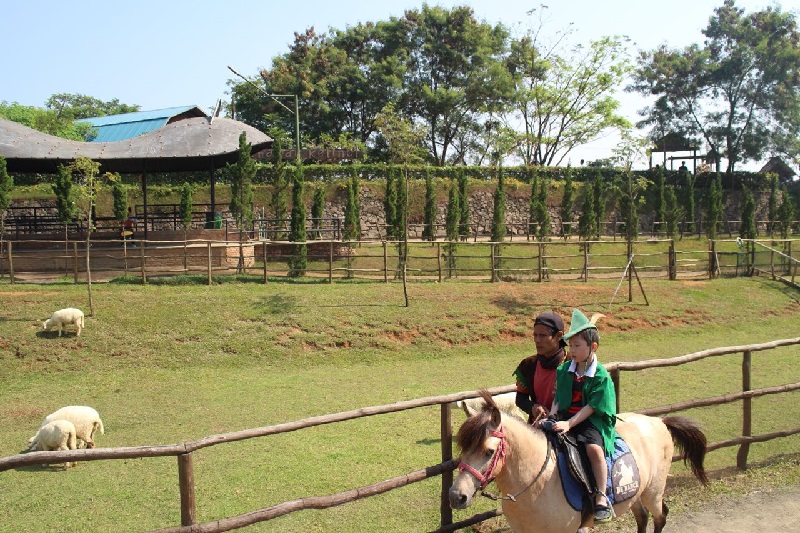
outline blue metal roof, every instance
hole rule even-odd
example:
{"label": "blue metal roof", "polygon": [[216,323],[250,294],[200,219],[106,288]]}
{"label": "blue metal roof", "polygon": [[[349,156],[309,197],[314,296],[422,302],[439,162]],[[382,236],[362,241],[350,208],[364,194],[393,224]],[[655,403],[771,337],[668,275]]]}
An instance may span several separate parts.
{"label": "blue metal roof", "polygon": [[77,121],[91,124],[97,132],[97,136],[88,140],[92,142],[114,142],[133,138],[153,131],[166,125],[171,118],[199,107],[195,106],[181,106],[149,111],[143,111],[83,119]]}

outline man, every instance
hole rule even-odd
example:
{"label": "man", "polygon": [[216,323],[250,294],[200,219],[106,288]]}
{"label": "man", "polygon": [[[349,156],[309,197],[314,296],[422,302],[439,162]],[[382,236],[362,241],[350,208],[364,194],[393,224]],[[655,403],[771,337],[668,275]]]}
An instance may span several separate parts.
{"label": "man", "polygon": [[536,355],[525,358],[519,364],[513,374],[516,379],[517,390],[515,404],[529,415],[528,422],[532,424],[542,418],[546,417],[553,403],[555,391],[556,370],[566,357],[564,348],[566,344],[563,339],[564,331],[563,319],[556,312],[548,311],[537,316],[534,322],[533,336],[536,347]]}

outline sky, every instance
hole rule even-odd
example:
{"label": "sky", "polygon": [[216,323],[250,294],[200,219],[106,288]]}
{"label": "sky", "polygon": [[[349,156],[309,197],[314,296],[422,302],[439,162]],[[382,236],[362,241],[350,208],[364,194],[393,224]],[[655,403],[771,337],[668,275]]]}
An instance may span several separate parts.
{"label": "sky", "polygon": [[[286,53],[295,35],[313,26],[319,32],[402,16],[406,9],[421,9],[422,0],[307,0],[303,2],[178,0],[124,2],[28,0],[7,3],[3,9],[0,64],[0,101],[42,107],[51,95],[59,93],[82,94],[106,101],[115,100],[149,110],[195,104],[209,113],[219,98],[229,99],[227,81],[235,78],[228,66],[253,79],[261,68],[270,68],[273,57]],[[664,43],[676,49],[704,40],[701,32],[715,8],[721,6],[724,0],[564,0],[546,3],[523,0],[431,0],[426,3],[449,8],[460,5],[470,5],[477,19],[493,24],[502,23],[519,35],[539,20],[527,14],[531,9],[542,14],[547,36],[571,26],[574,40],[583,43],[607,35],[625,35],[632,40],[631,51],[653,49]],[[571,163],[608,157],[618,140],[613,134],[572,152]],[[785,11],[800,12],[800,0],[737,0],[736,5],[749,13],[777,4]],[[638,118],[637,111],[649,103],[647,99],[628,93],[620,93],[621,114],[634,123]],[[757,170],[761,164],[751,163],[742,169]]]}

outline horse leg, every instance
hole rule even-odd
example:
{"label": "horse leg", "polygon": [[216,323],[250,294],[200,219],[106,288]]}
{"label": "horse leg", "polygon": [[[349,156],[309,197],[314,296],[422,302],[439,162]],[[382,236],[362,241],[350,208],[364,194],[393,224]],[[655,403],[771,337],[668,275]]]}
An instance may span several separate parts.
{"label": "horse leg", "polygon": [[662,512],[660,516],[654,516],[654,533],[661,533],[666,523],[667,517],[669,511],[667,505],[662,502]]}
{"label": "horse leg", "polygon": [[635,518],[637,526],[637,533],[646,533],[647,526],[649,518],[649,515],[647,510],[642,503],[641,500],[639,500],[631,506],[631,510]]}

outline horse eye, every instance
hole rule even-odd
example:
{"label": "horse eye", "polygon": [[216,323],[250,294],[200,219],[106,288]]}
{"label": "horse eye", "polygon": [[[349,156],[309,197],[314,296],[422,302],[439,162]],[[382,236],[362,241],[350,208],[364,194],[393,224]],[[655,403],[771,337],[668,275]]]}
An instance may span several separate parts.
{"label": "horse eye", "polygon": [[488,458],[490,458],[494,455],[495,451],[490,449],[487,449],[485,452],[485,456]]}

